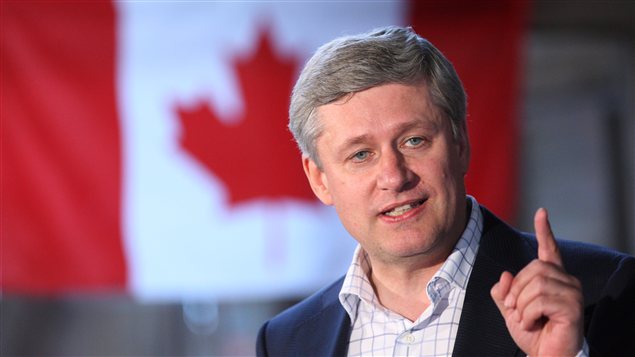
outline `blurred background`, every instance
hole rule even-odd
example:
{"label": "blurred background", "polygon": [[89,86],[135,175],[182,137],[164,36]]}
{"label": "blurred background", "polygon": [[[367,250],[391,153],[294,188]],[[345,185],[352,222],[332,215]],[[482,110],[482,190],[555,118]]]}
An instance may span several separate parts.
{"label": "blurred background", "polygon": [[408,25],[435,44],[454,63],[469,96],[468,120],[474,158],[467,178],[468,192],[514,226],[531,231],[534,210],[541,206],[549,208],[553,229],[562,238],[595,243],[633,254],[635,250],[635,141],[630,140],[635,130],[635,4],[631,1],[544,1],[245,2],[154,2],[1,1],[1,156],[0,270],[0,355],[253,356],[257,331],[264,321],[346,272],[355,243],[340,224],[334,211],[316,201],[305,181],[298,154],[286,127],[289,92],[302,66],[318,46],[340,35],[362,32],[384,25]]}

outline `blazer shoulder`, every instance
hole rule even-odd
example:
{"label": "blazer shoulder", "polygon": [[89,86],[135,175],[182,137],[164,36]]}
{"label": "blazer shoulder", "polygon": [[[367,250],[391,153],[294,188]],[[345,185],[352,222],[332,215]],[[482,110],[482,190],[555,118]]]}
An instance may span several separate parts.
{"label": "blazer shoulder", "polygon": [[566,271],[580,280],[583,287],[585,302],[592,303],[608,295],[613,295],[628,289],[632,290],[635,285],[635,257],[604,247],[586,243],[563,240],[558,240],[559,247]]}
{"label": "blazer shoulder", "polygon": [[[344,276],[333,283],[301,301],[297,304],[285,310],[265,323],[260,329],[257,344],[257,356],[275,355],[277,356],[298,355],[342,354],[333,352],[343,347],[342,341],[346,336],[347,319],[348,315],[339,302],[339,292],[343,283]],[[323,354],[320,349],[324,349]]]}
{"label": "blazer shoulder", "polygon": [[272,328],[278,325],[296,327],[310,320],[315,316],[322,313],[324,309],[331,307],[335,304],[339,305],[339,293],[343,283],[344,277],[341,278],[329,285],[323,288],[296,304],[283,311],[269,321]]}
{"label": "blazer shoulder", "polygon": [[635,299],[635,257],[603,247],[578,242],[564,241],[559,241],[560,248],[566,270],[580,281],[582,285],[584,301],[584,333],[592,355],[607,356],[635,356],[635,324],[635,309],[632,304]]}

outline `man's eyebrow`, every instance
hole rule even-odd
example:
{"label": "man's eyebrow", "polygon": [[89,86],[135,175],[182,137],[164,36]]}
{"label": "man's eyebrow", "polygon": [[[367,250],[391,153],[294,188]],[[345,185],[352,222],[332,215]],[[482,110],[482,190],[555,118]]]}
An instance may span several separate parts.
{"label": "man's eyebrow", "polygon": [[426,131],[434,131],[438,130],[438,123],[433,120],[426,120],[418,119],[402,123],[396,126],[396,130],[400,135],[414,129],[422,129]]}
{"label": "man's eyebrow", "polygon": [[352,146],[358,145],[367,142],[371,139],[371,136],[367,134],[363,134],[361,135],[355,136],[347,139],[340,145],[339,146],[338,151],[342,151]]}
{"label": "man's eyebrow", "polygon": [[400,134],[416,128],[423,128],[432,127],[432,125],[429,125],[427,121],[415,120],[407,122],[401,124],[397,126],[397,130]]}

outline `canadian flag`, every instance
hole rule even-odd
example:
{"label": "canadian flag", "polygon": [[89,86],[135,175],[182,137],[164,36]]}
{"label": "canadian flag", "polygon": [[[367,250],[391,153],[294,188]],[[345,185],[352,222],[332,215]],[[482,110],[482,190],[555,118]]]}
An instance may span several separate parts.
{"label": "canadian flag", "polygon": [[62,2],[8,1],[2,3],[2,136],[1,287],[3,293],[22,294],[123,291],[143,299],[175,299],[210,296],[221,299],[299,296],[312,291],[346,271],[355,243],[342,227],[333,209],[322,205],[313,196],[303,174],[299,154],[286,127],[290,90],[303,64],[318,46],[340,35],[363,32],[383,25],[410,25],[440,48],[454,63],[469,95],[469,126],[473,151],[467,191],[504,217],[513,218],[516,198],[517,96],[526,5],[513,2],[434,1],[430,2]]}

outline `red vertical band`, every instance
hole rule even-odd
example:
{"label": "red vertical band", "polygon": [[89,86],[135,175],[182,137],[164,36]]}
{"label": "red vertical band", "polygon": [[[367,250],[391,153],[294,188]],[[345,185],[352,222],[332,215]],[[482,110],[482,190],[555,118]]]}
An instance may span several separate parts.
{"label": "red vertical band", "polygon": [[3,2],[1,43],[2,49],[2,210],[1,214],[2,288],[4,292],[45,294],[61,292],[122,289],[126,282],[126,270],[121,237],[121,150],[115,86],[115,12],[111,2],[16,2]]}

